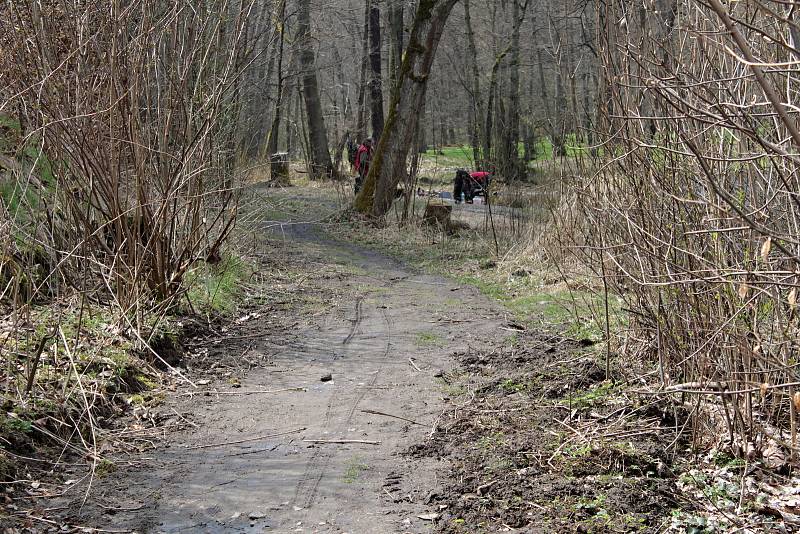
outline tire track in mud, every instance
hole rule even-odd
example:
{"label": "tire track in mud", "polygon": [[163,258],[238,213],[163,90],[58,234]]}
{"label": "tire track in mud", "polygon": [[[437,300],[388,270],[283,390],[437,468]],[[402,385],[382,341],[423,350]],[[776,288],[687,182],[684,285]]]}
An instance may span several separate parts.
{"label": "tire track in mud", "polygon": [[[378,377],[382,371],[385,364],[388,358],[391,346],[391,334],[393,323],[385,309],[381,308],[381,313],[386,325],[386,348],[382,358],[382,363],[380,363],[378,368],[369,384],[370,387],[374,387]],[[347,422],[351,421],[357,407],[366,395],[368,389],[361,389],[361,392],[354,403],[348,415]]]}
{"label": "tire track in mud", "polygon": [[[353,338],[362,321],[362,312],[363,296],[359,296],[356,300],[356,315],[349,333],[342,343],[343,346],[347,346]],[[338,357],[334,352],[334,360]]]}
{"label": "tire track in mud", "polygon": [[[305,532],[429,532],[430,524],[416,518],[426,510],[423,500],[435,487],[438,462],[397,457],[395,453],[424,438],[427,432],[375,415],[361,415],[360,405],[388,412],[399,410],[417,420],[440,411],[441,395],[431,373],[411,370],[406,356],[420,357],[427,369],[448,368],[451,351],[467,343],[451,326],[433,320],[442,309],[457,312],[470,327],[467,340],[481,338],[495,327],[484,317],[495,312],[480,298],[469,292],[454,293],[451,282],[420,273],[385,256],[347,244],[336,242],[298,226],[292,236],[304,258],[322,263],[358,267],[358,271],[338,279],[320,278],[317,287],[337,296],[333,306],[306,319],[290,340],[282,336],[266,336],[255,349],[269,358],[269,364],[248,374],[244,389],[284,391],[268,397],[253,395],[191,398],[177,406],[181,412],[192,413],[203,426],[180,433],[177,440],[187,447],[232,441],[246,422],[248,435],[269,435],[277,428],[309,427],[308,438],[335,439],[375,435],[382,445],[372,446],[303,443],[298,439],[281,439],[188,452],[179,446],[159,453],[160,470],[123,469],[100,485],[116,503],[140,498],[143,491],[160,494],[141,510],[108,516],[103,508],[95,506],[85,524],[150,532],[202,531],[214,534],[262,532],[265,527],[277,532],[295,531],[301,525]],[[382,490],[387,473],[403,473],[404,490],[414,494],[414,500],[387,500]],[[431,332],[440,342],[428,345],[417,343],[421,332]],[[346,472],[355,464],[365,467],[350,481]],[[330,371],[336,381],[320,384],[319,376]],[[236,342],[226,342],[216,350],[240,349]],[[263,519],[249,519],[251,513]]]}
{"label": "tire track in mud", "polygon": [[[312,507],[318,495],[320,485],[327,472],[332,458],[338,452],[336,448],[316,445],[302,477],[296,486],[292,506],[300,506],[306,510]],[[362,389],[352,403],[345,419],[334,428],[330,428],[330,424],[338,408],[346,405],[340,401],[339,387],[330,394],[324,419],[324,432],[336,432],[345,429],[351,422],[358,406],[367,394],[368,389]],[[385,309],[380,308],[381,316],[384,327],[383,332],[377,335],[370,333],[365,339],[385,337],[385,348],[382,356],[379,360],[377,369],[372,372],[373,376],[369,383],[370,387],[374,386],[387,360],[391,347],[391,331],[393,322]],[[346,347],[350,346],[352,342],[360,333],[360,326],[364,323],[363,296],[356,298],[355,317],[350,331],[341,344]],[[334,353],[332,361],[337,359],[338,355]]]}

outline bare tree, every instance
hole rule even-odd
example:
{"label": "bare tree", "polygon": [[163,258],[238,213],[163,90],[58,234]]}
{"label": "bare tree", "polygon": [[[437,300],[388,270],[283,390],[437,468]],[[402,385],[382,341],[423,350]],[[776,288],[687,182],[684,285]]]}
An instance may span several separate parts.
{"label": "bare tree", "polygon": [[381,33],[381,22],[379,0],[369,0],[370,4],[369,18],[370,58],[370,68],[371,72],[370,89],[371,113],[372,137],[377,141],[379,139],[384,127],[384,111],[382,81],[382,69],[381,50],[382,46]]}
{"label": "bare tree", "polygon": [[457,0],[426,0],[418,4],[409,41],[392,101],[390,105],[388,118],[365,183],[356,200],[356,206],[359,211],[381,218],[389,209],[398,181],[406,175],[407,158],[415,137],[418,119],[418,110],[423,109],[427,85],[436,51],[448,18]]}
{"label": "bare tree", "polygon": [[310,0],[298,0],[298,45],[300,49],[300,64],[302,71],[302,92],[306,110],[310,158],[309,172],[313,179],[332,175],[333,169],[328,144],[327,134],[318,85],[315,57],[310,30]]}

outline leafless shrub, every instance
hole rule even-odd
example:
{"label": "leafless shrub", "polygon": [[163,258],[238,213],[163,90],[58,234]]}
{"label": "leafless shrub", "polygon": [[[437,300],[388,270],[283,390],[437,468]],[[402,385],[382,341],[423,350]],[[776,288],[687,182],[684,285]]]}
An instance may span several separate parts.
{"label": "leafless shrub", "polygon": [[243,67],[242,34],[250,3],[223,2],[213,10],[143,0],[123,7],[114,4],[69,6],[23,2],[5,3],[1,66],[5,83],[0,115],[15,123],[23,142],[18,148],[29,160],[15,171],[16,186],[28,195],[20,201],[12,221],[17,240],[44,249],[52,268],[47,277],[60,276],[62,283],[80,290],[109,290],[122,309],[131,310],[143,300],[169,301],[179,290],[182,278],[193,262],[215,253],[234,221],[231,169],[235,154],[226,149],[232,128],[225,118],[233,112],[229,88]]}
{"label": "leafless shrub", "polygon": [[609,0],[598,5],[603,69],[601,129],[606,132],[599,151],[602,162],[572,181],[563,207],[565,220],[575,222],[573,243],[582,259],[625,301],[631,328],[628,349],[636,349],[655,364],[654,374],[665,391],[702,395],[718,400],[730,447],[744,454],[764,450],[767,437],[797,451],[797,410],[800,405],[797,366],[797,303],[799,255],[798,209],[800,132],[797,125],[798,71],[800,52],[796,47],[795,6],[778,1],[721,3],[717,0],[656,0],[637,3]]}
{"label": "leafless shrub", "polygon": [[[218,261],[221,247],[236,221],[235,141],[238,111],[237,82],[255,52],[248,44],[248,16],[256,2],[230,0],[168,3],[151,0],[128,2],[35,2],[11,0],[0,6],[0,354],[6,373],[0,377],[0,390],[6,398],[35,396],[37,389],[52,386],[74,401],[86,395],[84,371],[107,356],[84,350],[83,325],[91,307],[120,339],[155,359],[161,358],[150,349],[149,336],[183,294],[186,274],[201,261]],[[85,446],[88,440],[81,429],[94,426],[94,399],[71,416]],[[47,355],[51,368],[64,370],[63,386],[51,377],[34,387],[39,361]],[[47,303],[50,309],[32,313],[35,304]],[[61,369],[66,354],[71,368]]]}

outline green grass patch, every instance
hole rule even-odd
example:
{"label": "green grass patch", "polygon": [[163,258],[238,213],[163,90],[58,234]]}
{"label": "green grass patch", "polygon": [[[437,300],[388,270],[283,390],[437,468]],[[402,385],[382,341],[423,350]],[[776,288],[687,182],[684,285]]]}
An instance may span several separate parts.
{"label": "green grass patch", "polygon": [[217,265],[202,264],[187,276],[187,292],[186,296],[193,309],[200,312],[231,313],[242,295],[242,283],[252,272],[251,268],[243,259],[229,254]]}
{"label": "green grass patch", "polygon": [[371,468],[367,464],[363,463],[360,458],[356,456],[348,462],[343,478],[345,483],[351,484],[357,481],[363,472],[367,471]]}
{"label": "green grass patch", "polygon": [[440,346],[444,344],[444,340],[437,334],[432,332],[418,332],[415,337],[415,344],[419,346]]}
{"label": "green grass patch", "polygon": [[29,421],[16,416],[4,416],[0,415],[0,435],[17,433],[18,434],[28,434],[33,430],[32,423]]}
{"label": "green grass patch", "polygon": [[95,475],[99,478],[103,478],[109,476],[115,472],[117,468],[116,464],[112,461],[108,459],[104,458],[97,465],[95,471]]}
{"label": "green grass patch", "polygon": [[466,394],[468,389],[462,384],[458,382],[458,378],[454,378],[452,383],[445,380],[441,378],[436,379],[440,385],[444,394],[451,398],[457,398]]}
{"label": "green grass patch", "polygon": [[514,380],[509,378],[501,382],[500,386],[505,392],[510,393],[514,393],[523,392],[530,388],[528,384],[522,382],[518,382]]}
{"label": "green grass patch", "polygon": [[604,381],[596,386],[584,391],[577,392],[569,395],[561,402],[571,408],[580,409],[586,409],[595,407],[604,404],[615,396],[619,391],[620,387],[616,384],[610,381]]}
{"label": "green grass patch", "polygon": [[[472,274],[457,276],[460,283],[476,286],[483,294],[502,303],[515,315],[516,319],[524,323],[543,322],[558,324],[564,324],[576,322],[576,316],[588,315],[588,310],[573,293],[561,290],[554,291],[536,286],[535,282],[518,282],[504,283],[483,273],[479,275]],[[589,294],[581,293],[578,298],[590,298]],[[576,332],[579,330],[577,323],[574,327]]]}
{"label": "green grass patch", "polygon": [[421,153],[421,164],[423,167],[427,164],[432,164],[437,166],[458,167],[469,169],[473,167],[473,150],[471,146],[467,145],[459,145],[455,146],[445,146],[432,148],[425,152]]}
{"label": "green grass patch", "polygon": [[487,435],[482,436],[478,441],[477,445],[481,449],[486,451],[490,451],[495,450],[504,446],[506,439],[505,433],[497,431]]}

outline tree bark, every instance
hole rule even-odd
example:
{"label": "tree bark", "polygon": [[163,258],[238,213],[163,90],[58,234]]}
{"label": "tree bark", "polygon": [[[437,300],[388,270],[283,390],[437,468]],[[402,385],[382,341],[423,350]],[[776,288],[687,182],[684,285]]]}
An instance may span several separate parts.
{"label": "tree bark", "polygon": [[484,162],[488,163],[492,158],[492,138],[494,127],[495,102],[497,91],[498,71],[510,49],[510,44],[497,57],[492,68],[489,86],[487,91],[489,96],[486,111],[485,127],[484,132],[482,146]]}
{"label": "tree bark", "polygon": [[390,5],[389,10],[391,52],[390,63],[390,87],[392,90],[395,88],[402,63],[402,59],[404,44],[403,28],[404,16],[404,8],[402,3],[393,1]]}
{"label": "tree bark", "polygon": [[278,14],[280,22],[277,64],[277,83],[275,105],[273,118],[267,142],[267,156],[270,157],[278,151],[278,141],[281,118],[284,79],[283,68],[283,60],[285,37],[285,20],[286,0],[281,0],[278,10]]}
{"label": "tree bark", "polygon": [[367,75],[369,60],[369,30],[370,10],[371,0],[364,0],[365,7],[364,12],[362,51],[358,98],[358,118],[356,128],[356,138],[359,143],[366,137],[367,123],[366,95],[367,81]]}
{"label": "tree bark", "polygon": [[498,151],[498,163],[500,175],[510,180],[516,180],[520,172],[520,167],[518,146],[520,125],[519,119],[520,111],[520,31],[526,15],[528,4],[528,0],[520,7],[520,0],[512,0],[512,16],[513,24],[511,40],[509,47],[509,63],[508,67],[509,77],[509,84],[505,108],[505,113],[502,132],[499,137],[502,143]]}
{"label": "tree bark", "polygon": [[448,18],[457,0],[420,0],[415,15],[408,46],[404,56],[400,74],[390,107],[386,125],[364,185],[356,200],[356,208],[363,213],[368,213],[375,217],[383,217],[390,208],[398,178],[406,174],[407,157],[413,143],[419,117],[419,112],[424,106],[427,84],[436,51]]}
{"label": "tree bark", "polygon": [[486,136],[486,125],[483,113],[483,99],[481,93],[477,54],[473,28],[471,23],[470,4],[470,0],[464,0],[465,22],[467,37],[468,54],[470,65],[472,83],[471,98],[472,113],[474,118],[473,122],[471,136],[473,144],[473,155],[476,166],[481,170],[485,167],[484,159],[488,158],[489,142]]}
{"label": "tree bark", "polygon": [[298,40],[300,48],[300,62],[302,71],[303,89],[303,97],[306,108],[309,141],[310,147],[310,165],[309,172],[312,179],[330,176],[333,170],[329,152],[326,128],[320,99],[315,62],[315,57],[310,36],[310,0],[298,0]]}
{"label": "tree bark", "polygon": [[379,139],[384,127],[384,116],[382,82],[381,37],[379,0],[370,0],[369,27],[370,51],[369,57],[370,61],[371,77],[370,87],[371,105],[371,115],[372,137],[376,143]]}

